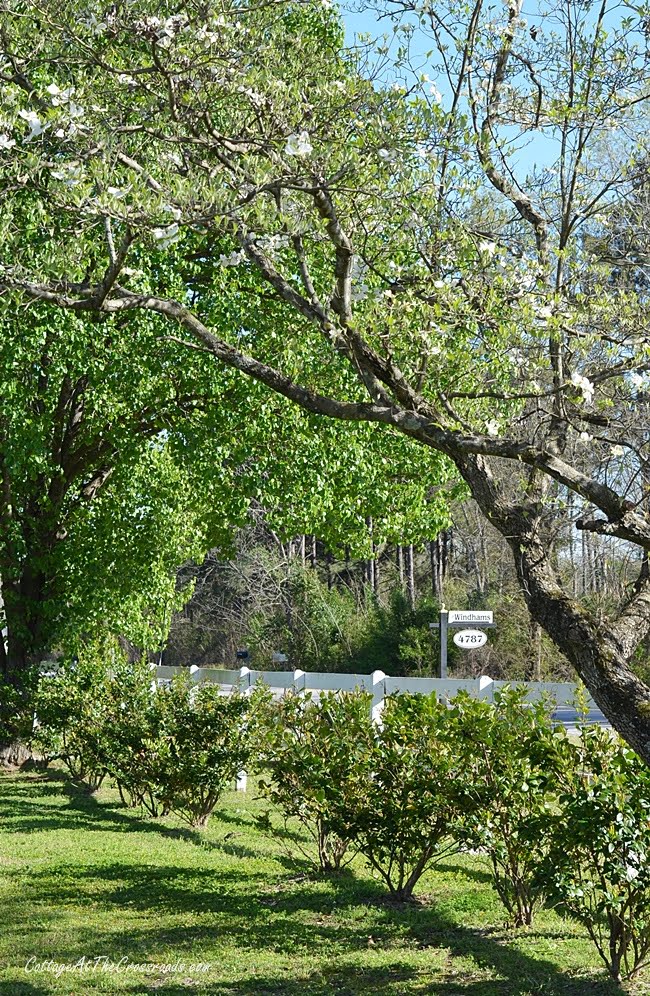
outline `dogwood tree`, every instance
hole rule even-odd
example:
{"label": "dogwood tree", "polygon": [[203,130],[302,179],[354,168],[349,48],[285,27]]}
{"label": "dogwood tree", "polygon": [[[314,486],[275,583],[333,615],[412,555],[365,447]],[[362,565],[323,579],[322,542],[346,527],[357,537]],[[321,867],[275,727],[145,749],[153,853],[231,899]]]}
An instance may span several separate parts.
{"label": "dogwood tree", "polygon": [[[483,512],[508,540],[531,613],[569,658],[607,716],[640,754],[650,761],[650,690],[635,676],[630,660],[650,629],[650,585],[645,554],[650,542],[646,509],[647,430],[641,422],[650,360],[642,263],[605,254],[611,225],[646,170],[647,7],[541,3],[527,24],[519,0],[501,4],[391,4],[399,42],[379,45],[373,62],[365,51],[344,52],[338,15],[319,3],[112,4],[6,0],[0,3],[3,101],[0,162],[2,198],[0,280],[12,304],[27,300],[82,315],[154,314],[168,320],[164,338],[253,378],[312,413],[350,422],[376,423],[438,453],[455,465]],[[593,617],[563,584],[553,550],[556,529],[577,508],[577,527],[639,548],[639,577],[608,620]],[[426,32],[434,55],[412,62]],[[36,226],[41,238],[25,241],[20,233]],[[162,261],[174,254],[174,280]],[[394,53],[395,60],[385,81],[380,74]]]}

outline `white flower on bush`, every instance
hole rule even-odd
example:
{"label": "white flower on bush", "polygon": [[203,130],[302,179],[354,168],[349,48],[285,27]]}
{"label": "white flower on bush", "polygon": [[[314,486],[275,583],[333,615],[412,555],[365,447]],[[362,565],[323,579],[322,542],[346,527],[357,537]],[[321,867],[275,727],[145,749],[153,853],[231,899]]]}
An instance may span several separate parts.
{"label": "white flower on bush", "polygon": [[72,101],[71,100],[68,104],[66,109],[71,119],[77,119],[82,117],[86,114],[84,108],[77,104]]}
{"label": "white flower on bush", "polygon": [[275,234],[260,237],[256,240],[258,245],[266,251],[272,253],[276,252],[281,249],[287,248],[289,244],[289,238],[285,234]]}
{"label": "white flower on bush", "polygon": [[211,30],[205,26],[203,26],[197,31],[195,36],[198,41],[209,45],[216,44],[219,40],[220,35],[216,32]]}
{"label": "white flower on bush", "polygon": [[29,126],[31,130],[25,141],[29,141],[43,133],[44,129],[39,117],[34,111],[24,110],[20,110],[19,115]]}
{"label": "white flower on bush", "polygon": [[51,102],[53,106],[60,106],[70,102],[75,92],[75,88],[72,87],[61,90],[56,83],[51,83],[46,89],[46,91],[52,98]]}
{"label": "white flower on bush", "polygon": [[628,882],[632,882],[637,878],[639,874],[639,870],[632,865],[626,865],[625,876]]}
{"label": "white flower on bush", "polygon": [[593,438],[588,432],[582,431],[579,435],[579,441],[586,443],[591,442]]}
{"label": "white flower on bush", "polygon": [[285,153],[292,156],[303,157],[309,156],[313,150],[312,146],[309,139],[309,133],[304,130],[299,133],[292,134],[288,137],[285,149]]}
{"label": "white flower on bush", "polygon": [[179,239],[180,233],[179,225],[175,223],[164,228],[155,228],[152,233],[154,238],[162,249],[166,248]]}
{"label": "white flower on bush", "polygon": [[16,144],[15,140],[11,138],[8,134],[2,133],[0,136],[0,151],[5,151],[11,149]]}
{"label": "white flower on bush", "polygon": [[571,376],[571,383],[580,390],[583,396],[583,400],[588,403],[592,401],[594,393],[594,385],[589,379],[578,373],[574,372]]}
{"label": "white flower on bush", "polygon": [[169,204],[165,204],[162,208],[164,212],[171,214],[175,221],[179,221],[182,217],[182,213],[179,209],[174,206]]}
{"label": "white flower on bush", "polygon": [[489,436],[494,437],[498,436],[500,428],[499,424],[496,420],[492,420],[487,423],[486,431]]}
{"label": "white flower on bush", "polygon": [[612,456],[619,457],[623,456],[625,452],[624,446],[616,444],[611,447],[611,452]]}

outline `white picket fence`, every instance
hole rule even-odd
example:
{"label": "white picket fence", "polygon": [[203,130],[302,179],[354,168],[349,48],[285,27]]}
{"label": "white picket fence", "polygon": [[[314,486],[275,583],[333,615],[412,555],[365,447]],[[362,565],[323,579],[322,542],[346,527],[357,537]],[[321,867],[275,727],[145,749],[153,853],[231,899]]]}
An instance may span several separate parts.
{"label": "white picket fence", "polygon": [[[515,683],[482,676],[472,679],[393,677],[381,671],[375,671],[371,674],[356,674],[295,671],[258,671],[245,667],[235,670],[191,666],[189,670],[192,681],[199,683],[218,683],[227,691],[235,687],[244,690],[252,688],[257,682],[263,682],[277,697],[289,690],[314,693],[315,697],[322,691],[350,691],[358,688],[371,692],[373,696],[373,709],[380,706],[387,695],[398,692],[406,692],[428,694],[435,692],[440,699],[452,699],[459,691],[465,691],[472,696],[491,701],[497,689]],[[516,685],[526,688],[528,700],[532,702],[544,697],[551,697],[558,707],[572,704],[578,688],[573,682],[521,682]],[[169,681],[176,674],[188,669],[161,665],[155,668],[157,682]]]}
{"label": "white picket fence", "polygon": [[[323,691],[348,691],[362,689],[372,694],[372,719],[379,723],[386,696],[398,692],[430,694],[434,691],[440,700],[450,700],[462,690],[477,698],[492,702],[496,689],[515,683],[482,676],[472,679],[393,677],[378,670],[370,674],[353,674],[295,671],[257,671],[245,667],[235,670],[191,666],[189,670],[192,681],[196,683],[215,683],[221,685],[225,694],[234,688],[248,693],[258,682],[263,682],[277,698],[289,691],[312,693],[315,699]],[[526,699],[531,702],[550,697],[556,707],[571,706],[579,686],[570,682],[522,682],[517,685],[526,688]],[[174,675],[188,669],[160,665],[155,668],[156,681],[161,684],[169,682]],[[237,780],[237,790],[246,790],[246,774],[242,771]],[[590,709],[596,706],[589,697],[587,703]]]}

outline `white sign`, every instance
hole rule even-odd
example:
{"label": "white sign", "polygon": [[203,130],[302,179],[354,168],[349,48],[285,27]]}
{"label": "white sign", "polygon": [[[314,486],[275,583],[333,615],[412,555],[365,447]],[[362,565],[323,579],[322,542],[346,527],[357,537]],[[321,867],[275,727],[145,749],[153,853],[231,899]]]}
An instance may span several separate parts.
{"label": "white sign", "polygon": [[477,630],[466,629],[456,632],[453,637],[454,644],[463,649],[476,649],[482,647],[487,641],[487,633]]}
{"label": "white sign", "polygon": [[450,610],[448,616],[448,621],[450,624],[455,623],[480,624],[493,623],[493,611],[472,611]]}

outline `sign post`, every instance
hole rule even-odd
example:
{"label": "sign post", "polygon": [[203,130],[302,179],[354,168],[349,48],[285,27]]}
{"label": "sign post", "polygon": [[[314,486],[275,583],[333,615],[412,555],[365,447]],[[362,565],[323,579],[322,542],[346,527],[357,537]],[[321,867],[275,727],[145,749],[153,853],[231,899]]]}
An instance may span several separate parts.
{"label": "sign post", "polygon": [[447,651],[448,629],[448,621],[449,613],[443,605],[440,611],[440,620],[439,624],[440,632],[440,679],[447,679]]}
{"label": "sign post", "polygon": [[[463,649],[477,649],[487,641],[487,637],[481,630],[495,627],[492,610],[447,610],[443,604],[440,609],[439,622],[430,624],[430,629],[438,629],[440,638],[440,679],[447,679],[448,639],[448,633],[449,627],[459,628],[463,631],[454,637],[454,643]],[[479,626],[480,630],[467,627]]]}

